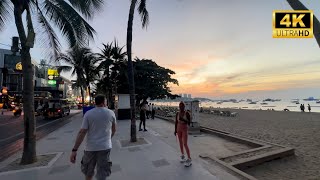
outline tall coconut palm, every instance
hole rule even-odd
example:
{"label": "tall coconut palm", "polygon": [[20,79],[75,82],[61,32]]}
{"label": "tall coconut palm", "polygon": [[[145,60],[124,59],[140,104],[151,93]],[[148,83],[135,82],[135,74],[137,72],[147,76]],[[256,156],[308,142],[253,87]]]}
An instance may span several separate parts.
{"label": "tall coconut palm", "polygon": [[93,54],[89,48],[88,50],[90,51],[84,56],[83,61],[83,71],[84,71],[86,87],[88,91],[89,97],[89,104],[91,104],[91,83],[98,79],[99,75],[99,69],[97,68],[97,64],[99,60],[99,59],[94,53]]}
{"label": "tall coconut palm", "polygon": [[[316,40],[320,48],[320,23],[318,19],[317,20],[316,16],[313,16],[313,32]],[[295,10],[308,10],[308,8],[307,8],[298,0],[287,0],[287,1],[291,7]]]}
{"label": "tall coconut palm", "polygon": [[128,65],[128,71],[129,87],[130,99],[131,119],[131,142],[135,142],[137,141],[136,134],[136,129],[135,108],[135,93],[134,76],[132,58],[132,40],[133,22],[136,6],[141,17],[142,23],[142,28],[146,28],[149,22],[149,14],[146,7],[146,0],[131,0],[131,5],[130,5],[128,22],[127,31],[127,45]]}
{"label": "tall coconut palm", "polygon": [[[4,28],[11,12],[13,12],[16,27],[18,32],[21,45],[20,53],[21,55],[23,70],[23,90],[24,126],[24,130],[25,132],[23,154],[21,164],[29,164],[36,161],[36,146],[35,123],[33,102],[34,100],[33,70],[31,60],[30,49],[33,48],[35,36],[34,27],[34,22],[38,22],[46,37],[48,44],[52,50],[51,53],[54,58],[58,53],[59,55],[60,44],[50,22],[54,24],[62,33],[71,47],[76,46],[81,46],[87,43],[91,39],[93,38],[94,30],[80,14],[83,14],[85,18],[91,18],[94,11],[102,6],[103,0],[24,0],[0,0],[0,30]],[[23,18],[26,18],[26,26],[24,23]],[[38,17],[35,19],[32,17]]]}
{"label": "tall coconut palm", "polygon": [[109,106],[110,105],[110,101],[111,99],[109,97],[111,84],[110,75],[110,67],[113,63],[114,62],[113,55],[113,43],[106,43],[108,44],[103,44],[104,48],[102,50],[101,48],[101,53],[99,54],[99,58],[101,62],[98,67],[99,70],[103,71],[103,76],[99,83],[100,90],[104,91],[106,93],[108,101]]}
{"label": "tall coconut palm", "polygon": [[77,79],[73,87],[80,88],[81,91],[82,101],[83,103],[84,101],[84,89],[86,89],[88,87],[85,73],[85,66],[87,66],[88,61],[87,59],[89,54],[92,53],[90,49],[88,48],[80,48],[76,46],[75,46],[65,53],[60,53],[57,58],[57,61],[63,61],[70,65],[73,69],[71,74],[72,78],[75,74],[77,77]]}
{"label": "tall coconut palm", "polygon": [[99,64],[98,69],[103,72],[103,74],[102,78],[99,83],[99,90],[104,92],[106,93],[110,108],[111,107],[113,103],[112,101],[112,97],[115,84],[116,86],[115,78],[116,74],[115,66],[117,66],[118,62],[120,62],[124,61],[126,56],[126,52],[123,52],[123,47],[119,46],[116,40],[115,41],[111,43],[103,44],[104,47],[99,55],[99,58],[102,62]]}

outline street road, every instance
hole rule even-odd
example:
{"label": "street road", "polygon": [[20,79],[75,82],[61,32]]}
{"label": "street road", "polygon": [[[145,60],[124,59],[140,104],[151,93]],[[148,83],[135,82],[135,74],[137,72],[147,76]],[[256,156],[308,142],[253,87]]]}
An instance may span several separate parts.
{"label": "street road", "polygon": [[[3,116],[0,113],[0,147],[5,151],[4,153],[0,155],[0,161],[7,157],[5,156],[6,152],[8,155],[13,153],[20,149],[22,146],[23,137],[24,133],[24,127],[23,116],[18,117],[14,117],[12,112],[5,112]],[[47,120],[40,116],[39,115],[36,119],[37,134],[37,138],[51,132],[60,127],[66,123],[67,123],[68,119],[65,119],[66,117],[63,119],[57,119]],[[76,113],[80,111],[78,110],[71,110],[70,115],[71,116]]]}

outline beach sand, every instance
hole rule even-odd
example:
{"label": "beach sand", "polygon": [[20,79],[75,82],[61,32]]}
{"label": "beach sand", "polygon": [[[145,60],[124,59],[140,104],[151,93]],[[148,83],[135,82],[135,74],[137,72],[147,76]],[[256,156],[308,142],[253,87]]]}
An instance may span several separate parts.
{"label": "beach sand", "polygon": [[287,180],[291,179],[298,180],[320,179],[320,113],[271,111],[253,110],[243,110],[233,109],[229,111],[240,113],[237,117],[223,117],[210,114],[200,113],[200,124],[203,126],[225,131],[248,137],[278,144],[294,148],[296,156],[276,160],[248,169],[245,172],[259,179],[277,180],[280,179]]}

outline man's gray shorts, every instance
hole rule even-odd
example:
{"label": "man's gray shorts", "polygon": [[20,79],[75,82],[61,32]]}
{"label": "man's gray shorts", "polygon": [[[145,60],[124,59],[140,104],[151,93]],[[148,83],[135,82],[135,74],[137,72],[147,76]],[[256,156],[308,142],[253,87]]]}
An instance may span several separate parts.
{"label": "man's gray shorts", "polygon": [[84,154],[81,163],[81,170],[85,175],[90,177],[94,176],[94,172],[96,165],[97,167],[97,171],[96,178],[99,180],[105,180],[107,176],[110,176],[111,172],[111,163],[109,159],[110,153],[110,149],[106,150],[98,151],[84,151]]}

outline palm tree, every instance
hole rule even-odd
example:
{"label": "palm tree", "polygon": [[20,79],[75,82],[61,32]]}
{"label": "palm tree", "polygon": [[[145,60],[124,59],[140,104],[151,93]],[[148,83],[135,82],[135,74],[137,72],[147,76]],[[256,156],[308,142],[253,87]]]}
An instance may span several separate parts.
{"label": "palm tree", "polygon": [[99,90],[106,94],[108,99],[109,105],[110,108],[113,104],[112,100],[113,92],[116,88],[115,87],[117,84],[116,80],[117,74],[117,66],[119,63],[124,61],[127,54],[123,50],[124,47],[120,47],[115,39],[114,43],[111,43],[103,44],[104,47],[99,55],[99,59],[102,61],[98,67],[99,71],[103,71],[103,75],[101,80],[99,82]]}
{"label": "palm tree", "polygon": [[85,77],[86,88],[88,89],[89,99],[89,103],[91,106],[91,88],[90,84],[96,80],[97,80],[100,75],[99,74],[99,70],[96,66],[99,60],[99,58],[93,53],[92,53],[90,49],[87,49],[88,51],[83,58],[83,69]]}
{"label": "palm tree", "polygon": [[114,63],[113,54],[113,43],[106,43],[108,44],[103,44],[104,48],[102,49],[100,55],[99,53],[99,58],[101,62],[98,67],[99,70],[103,71],[103,78],[100,80],[99,85],[100,89],[106,93],[108,99],[108,103],[110,106],[110,100],[111,102],[110,95],[111,84],[110,75],[110,66]]}
{"label": "palm tree", "polygon": [[[320,23],[318,19],[315,17],[317,16],[313,16],[313,32],[316,40],[320,48]],[[291,7],[295,10],[309,10],[298,0],[287,0],[287,1]]]}
{"label": "palm tree", "polygon": [[[0,31],[5,26],[12,10],[14,15],[15,24],[18,32],[21,44],[21,48],[20,52],[22,61],[23,71],[23,90],[24,126],[25,135],[24,140],[23,157],[22,155],[21,164],[30,164],[36,161],[36,146],[35,123],[33,102],[34,100],[33,70],[31,60],[30,49],[33,48],[35,36],[34,27],[33,25],[36,20],[39,23],[48,40],[48,44],[52,50],[51,54],[54,59],[60,51],[60,44],[52,26],[49,21],[53,23],[62,33],[71,47],[76,46],[82,46],[88,42],[88,40],[93,39],[94,30],[80,14],[83,14],[87,18],[92,18],[93,13],[96,9],[100,9],[103,3],[101,0],[84,0],[86,1],[66,0],[0,0]],[[24,12],[26,17],[26,24],[25,26],[23,20]],[[32,17],[37,17],[37,19],[32,19]]]}
{"label": "palm tree", "polygon": [[88,88],[87,83],[85,68],[83,67],[87,66],[88,60],[87,61],[88,57],[92,53],[90,49],[88,48],[80,48],[76,46],[72,48],[65,54],[63,53],[58,54],[57,61],[63,61],[70,65],[73,69],[71,74],[72,78],[75,74],[77,76],[77,80],[73,86],[75,88],[80,88],[81,91],[82,101],[84,104],[84,89]]}
{"label": "palm tree", "polygon": [[135,108],[135,93],[134,76],[132,58],[132,30],[134,15],[135,9],[138,3],[139,3],[138,7],[138,11],[141,17],[142,23],[142,28],[146,28],[149,22],[149,14],[146,8],[146,0],[131,0],[131,5],[130,5],[128,22],[127,31],[127,43],[128,63],[128,71],[129,87],[130,99],[131,119],[131,142],[135,142],[137,141],[136,134],[136,129]]}

